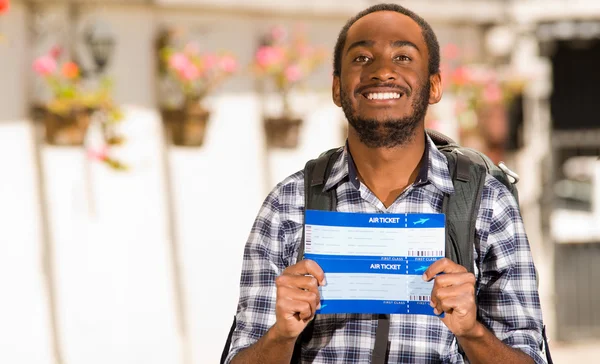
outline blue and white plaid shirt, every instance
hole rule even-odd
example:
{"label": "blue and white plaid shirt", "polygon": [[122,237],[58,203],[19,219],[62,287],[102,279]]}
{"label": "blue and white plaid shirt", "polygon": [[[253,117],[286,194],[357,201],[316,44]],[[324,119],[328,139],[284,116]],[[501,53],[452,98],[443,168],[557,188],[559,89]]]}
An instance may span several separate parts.
{"label": "blue and white plaid shirt", "polygon": [[[524,351],[538,363],[546,363],[542,353],[542,316],[536,282],[536,274],[528,242],[518,207],[512,194],[495,178],[488,175],[485,184],[476,229],[480,250],[474,249],[477,301],[480,321],[507,345]],[[296,255],[303,231],[304,189],[303,170],[285,179],[275,187],[265,200],[255,221],[245,248],[241,277],[237,322],[227,363],[241,350],[251,345],[261,338],[276,321],[275,310],[276,292],[275,279],[289,266],[296,262]],[[441,213],[444,194],[454,192],[446,158],[428,138],[421,171],[415,183],[404,191],[388,209],[356,176],[354,164],[346,148],[334,165],[324,189],[337,189],[337,210],[343,212],[376,213]],[[371,359],[377,323],[377,315],[353,314],[337,315],[317,315],[312,340],[302,349],[302,361],[308,363],[368,363]],[[389,363],[463,363],[467,360],[460,354],[456,338],[438,317],[420,315],[390,315],[389,350]]]}

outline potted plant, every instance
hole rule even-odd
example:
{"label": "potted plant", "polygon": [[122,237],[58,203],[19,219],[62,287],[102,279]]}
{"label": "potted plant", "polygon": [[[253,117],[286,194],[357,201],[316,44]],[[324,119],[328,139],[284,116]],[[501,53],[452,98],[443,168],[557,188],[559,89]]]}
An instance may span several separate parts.
{"label": "potted plant", "polygon": [[204,143],[206,128],[210,113],[203,103],[207,95],[237,70],[237,58],[229,52],[201,52],[196,43],[190,41],[181,49],[173,46],[167,45],[160,50],[161,59],[169,79],[175,83],[179,92],[183,96],[179,101],[163,106],[161,111],[165,125],[174,145],[183,146],[200,146]]}
{"label": "potted plant", "polygon": [[281,111],[277,116],[264,116],[264,124],[266,135],[267,145],[271,147],[286,148],[295,148],[298,143],[300,130],[303,120],[294,114],[290,101],[290,92],[303,81],[323,63],[326,53],[324,49],[310,45],[304,31],[301,27],[296,27],[291,35],[283,26],[275,26],[263,38],[261,46],[257,49],[252,66],[255,75],[261,80],[270,81],[275,88],[281,102]]}
{"label": "potted plant", "polygon": [[483,63],[471,62],[460,57],[460,50],[455,44],[448,44],[441,50],[445,60],[441,65],[443,86],[455,99],[454,111],[458,123],[459,137],[461,144],[475,148],[487,154],[493,161],[498,162],[502,159],[504,147],[508,134],[508,126],[507,109],[511,103],[515,101],[522,92],[527,81],[526,77],[507,66],[494,66]]}
{"label": "potted plant", "polygon": [[43,81],[50,92],[50,96],[47,101],[33,107],[34,118],[42,122],[45,128],[45,139],[48,144],[60,146],[84,146],[89,125],[94,120],[100,124],[104,148],[103,158],[96,158],[116,169],[125,169],[125,165],[110,156],[110,147],[122,144],[125,140],[116,130],[123,117],[121,110],[112,99],[112,82],[107,77],[95,82],[86,82],[81,76],[81,72],[77,63],[70,61],[60,61],[62,52],[60,48],[56,47],[46,54],[35,59],[33,66],[34,71]]}

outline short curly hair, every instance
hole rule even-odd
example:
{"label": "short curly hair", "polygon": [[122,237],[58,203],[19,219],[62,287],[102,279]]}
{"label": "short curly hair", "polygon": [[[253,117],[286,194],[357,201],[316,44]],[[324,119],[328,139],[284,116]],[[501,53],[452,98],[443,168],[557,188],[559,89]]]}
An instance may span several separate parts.
{"label": "short curly hair", "polygon": [[420,27],[429,52],[428,69],[430,75],[436,74],[440,72],[440,47],[436,36],[432,28],[425,20],[415,13],[408,9],[396,4],[379,4],[370,7],[362,11],[352,18],[350,18],[340,32],[337,39],[334,51],[333,70],[333,75],[339,77],[341,73],[341,56],[346,40],[349,29],[356,21],[369,14],[381,11],[394,11],[407,16],[414,20]]}

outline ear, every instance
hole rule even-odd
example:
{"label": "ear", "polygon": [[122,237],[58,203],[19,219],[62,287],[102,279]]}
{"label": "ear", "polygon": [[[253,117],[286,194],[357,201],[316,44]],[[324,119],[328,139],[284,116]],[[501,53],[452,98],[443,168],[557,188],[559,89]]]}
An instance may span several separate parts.
{"label": "ear", "polygon": [[429,104],[435,104],[439,102],[441,100],[443,92],[442,87],[441,73],[439,72],[430,76],[430,80],[431,88],[430,86]]}
{"label": "ear", "polygon": [[340,83],[340,77],[338,76],[333,76],[332,89],[332,96],[334,104],[338,106],[339,107],[341,107]]}

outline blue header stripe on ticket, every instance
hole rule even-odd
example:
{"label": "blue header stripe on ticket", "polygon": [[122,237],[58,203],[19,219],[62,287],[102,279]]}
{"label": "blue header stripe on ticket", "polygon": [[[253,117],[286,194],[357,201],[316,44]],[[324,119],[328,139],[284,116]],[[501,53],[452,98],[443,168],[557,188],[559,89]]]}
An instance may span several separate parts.
{"label": "blue header stripe on ticket", "polygon": [[445,228],[445,215],[443,214],[381,214],[359,213],[353,213],[313,210],[307,210],[305,216],[305,224],[310,225],[349,227],[396,228]]}
{"label": "blue header stripe on ticket", "polygon": [[316,259],[315,261],[322,269],[326,273],[366,273],[389,274],[403,274],[405,275],[409,273],[408,267],[406,261],[385,261],[363,260],[357,260],[347,261],[336,259]]}
{"label": "blue header stripe on ticket", "polygon": [[350,257],[350,259],[340,259],[340,256],[332,256],[312,254],[307,254],[304,258],[313,260],[322,268],[325,273],[368,273],[389,274],[422,275],[432,263],[443,257],[437,257],[417,258],[393,257],[396,259],[387,259],[383,260],[378,257]]}

